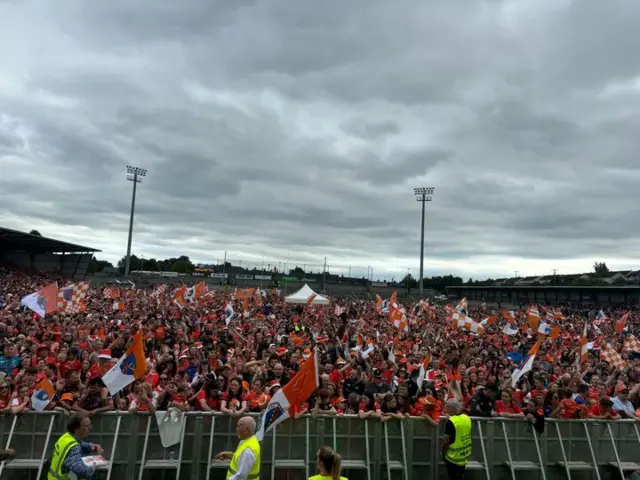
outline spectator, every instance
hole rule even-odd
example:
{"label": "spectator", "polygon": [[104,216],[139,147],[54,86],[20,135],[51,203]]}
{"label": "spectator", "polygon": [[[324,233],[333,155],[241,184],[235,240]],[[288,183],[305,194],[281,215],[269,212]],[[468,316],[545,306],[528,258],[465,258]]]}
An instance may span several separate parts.
{"label": "spectator", "polygon": [[615,391],[616,389],[617,394],[612,400],[612,408],[623,418],[627,418],[634,419],[638,418],[635,413],[635,409],[633,405],[629,400],[629,392],[626,386],[621,384],[621,385],[616,386]]}
{"label": "spectator", "polygon": [[513,394],[511,390],[507,389],[502,391],[501,395],[501,399],[496,401],[492,413],[493,416],[499,416],[509,418],[523,418],[524,414],[520,408],[513,400]]}
{"label": "spectator", "polygon": [[471,416],[480,417],[490,417],[492,414],[494,404],[494,400],[498,393],[498,387],[494,384],[490,384],[485,387],[478,388],[471,401],[470,410]]}

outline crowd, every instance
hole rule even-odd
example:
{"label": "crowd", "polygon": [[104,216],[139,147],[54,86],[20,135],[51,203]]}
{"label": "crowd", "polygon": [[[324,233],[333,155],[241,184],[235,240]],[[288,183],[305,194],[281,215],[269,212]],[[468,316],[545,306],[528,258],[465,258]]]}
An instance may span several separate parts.
{"label": "crowd", "polygon": [[[458,326],[451,319],[460,306],[404,305],[406,322],[393,324],[385,305],[379,302],[332,300],[329,306],[288,304],[274,291],[201,292],[193,302],[177,302],[173,292],[179,285],[139,290],[91,286],[79,311],[57,311],[43,319],[19,303],[21,298],[56,280],[62,287],[69,282],[52,275],[0,268],[0,412],[18,414],[33,410],[31,395],[40,379],[47,377],[55,387],[55,396],[45,408],[91,415],[106,411],[153,412],[157,410],[221,412],[235,417],[263,411],[274,393],[290,381],[315,347],[320,362],[320,387],[306,402],[295,406],[296,414],[329,415],[351,414],[387,422],[417,416],[434,425],[439,423],[446,400],[455,396],[471,416],[523,418],[542,431],[545,418],[581,419],[587,418],[640,420],[640,351],[625,350],[625,340],[640,333],[640,314],[631,307],[602,312],[611,320],[593,323],[594,313],[573,307],[556,308],[548,321],[560,329],[558,337],[543,337],[531,369],[513,383],[513,374],[539,339],[537,331],[525,327],[526,312],[497,312],[484,305],[465,307],[467,316],[479,322],[490,315],[494,319],[480,332]],[[142,331],[147,362],[146,375],[113,396],[100,379],[124,353],[137,331]],[[620,353],[622,361],[612,365],[600,355],[606,343]],[[585,322],[589,322],[587,358],[580,359]],[[615,320],[628,312],[624,331],[615,331]],[[229,322],[229,308],[236,312]],[[509,320],[511,330],[503,328]]]}

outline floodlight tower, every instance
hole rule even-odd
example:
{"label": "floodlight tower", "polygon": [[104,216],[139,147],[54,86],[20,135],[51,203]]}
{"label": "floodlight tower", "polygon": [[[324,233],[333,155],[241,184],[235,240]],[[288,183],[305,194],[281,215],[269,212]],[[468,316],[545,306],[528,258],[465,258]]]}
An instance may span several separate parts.
{"label": "floodlight tower", "polygon": [[137,183],[142,182],[141,177],[145,177],[148,170],[127,165],[126,168],[127,176],[127,180],[133,182],[133,190],[130,215],[129,231],[128,238],[127,252],[125,260],[125,277],[128,277],[130,272],[130,262],[132,239],[134,215]]}
{"label": "floodlight tower", "polygon": [[420,297],[422,298],[423,292],[423,280],[424,248],[425,217],[425,207],[426,203],[432,201],[432,196],[434,192],[434,187],[421,187],[419,188],[414,188],[414,192],[417,201],[422,203],[421,232],[420,257],[420,267],[419,290]]}

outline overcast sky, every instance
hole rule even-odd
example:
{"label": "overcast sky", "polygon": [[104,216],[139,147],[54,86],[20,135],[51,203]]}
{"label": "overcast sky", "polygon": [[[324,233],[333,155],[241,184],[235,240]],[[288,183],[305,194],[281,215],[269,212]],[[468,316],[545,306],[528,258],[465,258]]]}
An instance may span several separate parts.
{"label": "overcast sky", "polygon": [[266,0],[40,1],[0,0],[0,225],[93,246],[104,251],[97,256],[113,261],[125,254],[132,184],[124,178],[128,163],[149,169],[138,189],[133,251],[146,257],[190,256],[195,261],[210,263],[225,256],[232,261],[321,265],[326,257],[332,271],[365,275],[369,264],[377,276],[418,272],[421,205],[414,200],[413,187],[432,186],[436,189],[426,217],[425,275],[452,273],[475,278],[558,273],[589,271],[597,259],[614,268],[640,268],[640,60],[639,1],[563,0],[484,1],[460,0]]}

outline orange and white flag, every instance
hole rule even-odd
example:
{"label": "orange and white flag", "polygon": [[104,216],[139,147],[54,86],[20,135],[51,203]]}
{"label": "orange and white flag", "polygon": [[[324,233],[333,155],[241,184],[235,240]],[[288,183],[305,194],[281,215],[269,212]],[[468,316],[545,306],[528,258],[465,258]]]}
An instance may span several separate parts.
{"label": "orange and white flag", "polygon": [[484,327],[479,323],[473,320],[465,315],[454,320],[454,325],[458,328],[462,328],[472,333],[479,334],[484,333]]}
{"label": "orange and white flag", "polygon": [[420,391],[421,387],[422,389],[422,385],[427,376],[432,359],[431,353],[426,353],[425,357],[421,363],[419,369],[419,373],[416,382]]}
{"label": "orange and white flag", "polygon": [[624,350],[627,351],[631,351],[633,352],[640,353],[640,341],[633,335],[629,335],[626,339],[624,343]]}
{"label": "orange and white flag", "polygon": [[89,287],[90,281],[82,281],[75,284],[69,285],[58,290],[57,301],[57,306],[58,310],[83,310],[83,307]]}
{"label": "orange and white flag", "polygon": [[545,322],[540,322],[538,328],[538,334],[544,336],[549,337],[553,339],[557,339],[560,334],[560,326],[556,325],[552,326]]}
{"label": "orange and white flag", "polygon": [[119,288],[107,287],[103,290],[103,294],[104,298],[109,299],[116,299],[120,297],[120,292]]}
{"label": "orange and white flag", "polygon": [[25,306],[43,318],[48,314],[53,313],[58,307],[57,302],[58,288],[57,283],[52,283],[35,292],[26,296],[21,299],[21,304]]}
{"label": "orange and white flag", "polygon": [[48,404],[53,400],[55,393],[55,389],[51,382],[47,377],[44,377],[36,384],[34,392],[31,398],[31,404],[34,410],[40,412],[44,411]]}
{"label": "orange and white flag", "polygon": [[580,347],[578,358],[578,365],[583,366],[587,362],[589,349],[588,348],[588,340],[587,336],[588,330],[588,325],[589,324],[585,323],[584,331],[579,343]]}
{"label": "orange and white flag", "polygon": [[618,369],[622,369],[626,367],[626,362],[622,359],[620,355],[611,345],[607,343],[603,349],[600,354],[601,359],[605,361],[615,368]]}
{"label": "orange and white flag", "polygon": [[495,315],[494,315],[486,318],[480,322],[480,325],[485,328],[491,325],[497,321],[498,317]]}
{"label": "orange and white flag", "polygon": [[319,380],[317,354],[315,347],[313,353],[302,365],[299,370],[291,380],[282,388],[276,392],[269,402],[261,419],[260,427],[256,435],[259,441],[262,441],[266,433],[273,429],[276,425],[295,415],[295,410],[296,406],[308,400],[319,385]]}
{"label": "orange and white flag", "polygon": [[526,316],[526,322],[532,329],[537,330],[540,322],[540,315],[537,306],[533,305],[528,309]]}
{"label": "orange and white flag", "polygon": [[622,332],[625,328],[629,318],[631,312],[627,312],[615,322],[615,331],[618,333]]}
{"label": "orange and white flag", "polygon": [[508,322],[509,323],[506,323],[502,330],[502,333],[506,335],[513,336],[517,334],[519,330],[513,324]]}
{"label": "orange and white flag", "polygon": [[204,281],[200,281],[195,285],[187,289],[184,294],[184,300],[191,302],[196,302],[207,290],[207,286]]}
{"label": "orange and white flag", "polygon": [[120,299],[113,302],[112,308],[114,311],[119,310],[121,311],[125,309],[125,303],[123,299]]}
{"label": "orange and white flag", "polygon": [[377,313],[382,313],[383,305],[383,301],[381,297],[377,294],[376,295],[376,309]]}
{"label": "orange and white flag", "polygon": [[520,378],[531,370],[536,356],[544,338],[540,337],[533,347],[530,350],[527,355],[523,360],[519,367],[512,373],[512,388],[515,388]]}
{"label": "orange and white flag", "polygon": [[108,389],[111,395],[115,395],[125,387],[139,378],[143,378],[147,369],[143,345],[142,334],[142,330],[139,330],[135,337],[133,342],[127,349],[125,353],[111,369],[103,375],[102,379],[104,384]]}
{"label": "orange and white flag", "polygon": [[176,288],[172,293],[172,303],[174,303],[180,307],[181,309],[185,307],[186,303],[186,301],[185,297],[187,290],[187,286],[182,286],[184,287]]}
{"label": "orange and white flag", "polygon": [[400,308],[397,304],[391,304],[389,310],[389,317],[392,324],[397,328],[404,331],[408,331],[409,327],[407,319],[405,314],[404,309]]}

